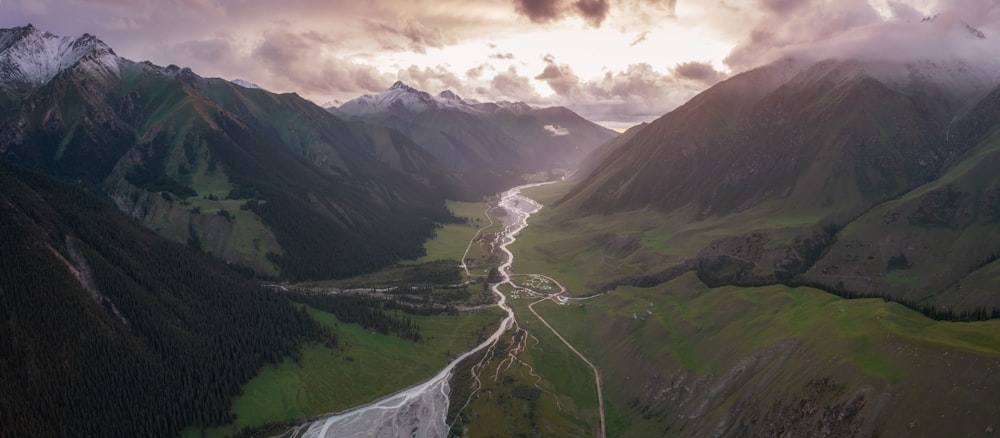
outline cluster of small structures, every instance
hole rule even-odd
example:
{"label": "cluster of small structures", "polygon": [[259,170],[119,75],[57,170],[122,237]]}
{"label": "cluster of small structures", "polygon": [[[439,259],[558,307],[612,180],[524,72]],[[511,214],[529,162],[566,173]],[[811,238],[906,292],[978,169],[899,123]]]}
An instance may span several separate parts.
{"label": "cluster of small structures", "polygon": [[[514,281],[516,288],[508,294],[512,299],[531,298],[540,298],[552,293],[556,288],[551,279],[544,276],[530,274],[528,275],[516,275],[518,279]],[[560,302],[565,304],[566,298],[559,297]]]}
{"label": "cluster of small structures", "polygon": [[640,312],[633,312],[632,316],[633,318],[641,321],[645,321],[646,317],[649,316],[651,317],[653,315],[653,311],[651,309],[655,306],[652,302],[649,304],[649,308],[645,310],[646,315],[644,316],[639,316]]}

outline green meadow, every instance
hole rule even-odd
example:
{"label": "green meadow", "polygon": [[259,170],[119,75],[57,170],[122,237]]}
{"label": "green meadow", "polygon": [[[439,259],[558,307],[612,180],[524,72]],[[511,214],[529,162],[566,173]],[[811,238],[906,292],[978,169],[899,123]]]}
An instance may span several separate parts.
{"label": "green meadow", "polygon": [[[468,244],[480,227],[484,227],[489,224],[489,218],[485,211],[489,206],[485,203],[480,202],[476,203],[448,201],[447,206],[456,218],[466,219],[466,223],[445,224],[438,227],[433,238],[424,244],[426,255],[420,258],[406,263],[424,263],[441,260],[460,260],[465,252]],[[473,244],[474,248],[470,249],[470,259],[483,255],[477,246]],[[482,232],[489,232],[489,229]]]}

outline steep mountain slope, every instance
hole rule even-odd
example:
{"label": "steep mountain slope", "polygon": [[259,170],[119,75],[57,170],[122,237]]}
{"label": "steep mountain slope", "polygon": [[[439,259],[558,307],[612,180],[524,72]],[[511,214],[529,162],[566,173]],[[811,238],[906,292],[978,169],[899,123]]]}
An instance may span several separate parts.
{"label": "steep mountain slope", "polygon": [[0,393],[0,418],[5,436],[176,436],[183,427],[193,424],[227,424],[230,401],[262,365],[295,354],[301,341],[326,336],[316,323],[285,300],[247,280],[213,258],[144,230],[101,199],[50,178],[0,162],[0,237],[5,253],[0,259],[0,319]]}
{"label": "steep mountain slope", "polygon": [[598,147],[585,157],[574,174],[574,179],[579,180],[591,174],[605,161],[618,152],[619,147],[629,142],[644,128],[650,124],[645,122],[631,127],[621,134]]}
{"label": "steep mountain slope", "polygon": [[[936,84],[924,82],[922,78],[947,67],[927,64],[908,72],[878,71],[895,67],[833,60],[801,68],[795,61],[784,61],[734,77],[703,93],[685,105],[655,121],[621,149],[621,154],[594,171],[567,200],[592,213],[648,207],[664,210],[695,206],[701,217],[741,212],[769,199],[780,198],[803,207],[820,208],[835,206],[838,211],[860,211],[931,178],[942,164],[959,153],[943,142],[950,119],[969,102],[967,97],[942,94]],[[904,79],[896,82],[879,78],[884,75]],[[983,94],[991,84],[982,82],[978,91]]]}
{"label": "steep mountain slope", "polygon": [[[5,78],[32,78],[4,82],[0,127],[0,155],[12,161],[73,181],[111,198],[120,209],[166,237],[188,243],[263,274],[295,279],[324,278],[357,274],[401,259],[420,255],[422,242],[431,234],[434,224],[450,220],[442,199],[466,196],[463,185],[418,146],[392,130],[342,121],[294,94],[279,95],[221,80],[201,78],[187,69],[132,62],[118,57],[93,37],[86,36],[70,42],[29,27],[2,31]],[[32,64],[60,66],[57,74],[31,75],[21,55],[52,55],[52,60]],[[56,42],[70,47],[87,46],[88,50],[48,51],[41,49]]]}
{"label": "steep mountain slope", "polygon": [[374,95],[366,95],[350,101],[331,111],[353,120],[360,120],[396,129],[408,135],[448,167],[455,170],[477,172],[483,171],[524,173],[541,171],[555,168],[573,168],[593,149],[615,136],[614,132],[587,121],[564,107],[534,108],[522,103],[499,102],[485,103],[463,99],[449,90],[434,96],[398,82],[384,92]]}
{"label": "steep mountain slope", "polygon": [[[664,241],[676,249],[665,252],[647,246],[624,255],[622,266],[635,265],[643,274],[620,273],[633,278],[624,283],[658,281],[696,267],[708,285],[780,283],[814,284],[849,295],[889,295],[915,306],[939,305],[958,312],[997,305],[993,293],[972,300],[941,292],[1000,251],[990,210],[994,179],[989,174],[992,143],[986,138],[997,122],[993,97],[980,102],[997,84],[996,73],[964,61],[898,63],[883,61],[829,60],[813,64],[787,60],[732,77],[632,135],[586,173],[559,205],[557,212],[569,225],[580,215],[606,215],[621,228],[643,230],[619,238]],[[915,254],[922,273],[916,277],[886,266],[908,253]],[[642,218],[641,212],[666,216],[667,230]],[[937,224],[940,215],[963,215],[960,223]],[[975,204],[959,212],[939,212],[956,206],[963,198]],[[902,231],[895,219],[911,221],[909,231]],[[955,233],[931,230],[950,227]],[[909,207],[893,204],[897,197]],[[881,224],[879,229],[857,223]],[[622,219],[631,211],[634,219]]]}
{"label": "steep mountain slope", "polygon": [[881,204],[849,224],[838,235],[828,253],[803,275],[804,279],[829,288],[850,290],[866,294],[886,294],[923,305],[941,304],[942,310],[975,313],[981,318],[1000,306],[1000,296],[993,288],[1000,248],[1000,181],[995,171],[1000,166],[1000,87],[971,110],[968,117],[956,123],[951,131],[956,143],[974,146],[936,179],[894,200]]}

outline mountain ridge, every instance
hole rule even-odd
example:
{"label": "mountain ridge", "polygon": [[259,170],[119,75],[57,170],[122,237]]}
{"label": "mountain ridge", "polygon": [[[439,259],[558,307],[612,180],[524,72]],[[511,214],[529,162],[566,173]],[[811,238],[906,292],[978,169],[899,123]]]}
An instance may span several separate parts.
{"label": "mountain ridge", "polygon": [[[315,279],[352,275],[406,258],[422,256],[422,242],[432,234],[435,224],[451,221],[443,199],[471,197],[465,184],[407,137],[385,128],[341,120],[294,93],[280,95],[218,79],[202,78],[188,68],[158,66],[115,57],[114,70],[95,75],[89,62],[43,64],[64,66],[45,83],[9,81],[11,88],[0,88],[4,124],[0,125],[0,155],[9,160],[72,181],[113,200],[122,211],[168,238],[188,243],[264,275]],[[112,53],[95,42],[79,59],[104,59]],[[52,42],[77,41],[29,29],[28,33]],[[323,238],[307,235],[289,216],[311,223],[312,231]]]}
{"label": "mountain ridge", "polygon": [[22,27],[0,30],[0,83],[24,87],[34,84],[44,84],[63,71],[82,63],[92,74],[109,73],[114,74],[117,69],[117,56],[111,48],[93,35],[85,34],[79,37],[58,37],[48,32],[43,32],[30,25]]}
{"label": "mountain ridge", "polygon": [[435,96],[398,81],[386,90],[374,95],[364,95],[328,110],[343,119],[361,121],[397,130],[411,138],[451,170],[484,175],[493,174],[503,182],[490,188],[496,190],[519,181],[519,175],[557,168],[575,168],[585,155],[604,142],[615,137],[617,133],[590,122],[565,107],[534,108],[522,102],[482,102],[463,98],[448,89]]}

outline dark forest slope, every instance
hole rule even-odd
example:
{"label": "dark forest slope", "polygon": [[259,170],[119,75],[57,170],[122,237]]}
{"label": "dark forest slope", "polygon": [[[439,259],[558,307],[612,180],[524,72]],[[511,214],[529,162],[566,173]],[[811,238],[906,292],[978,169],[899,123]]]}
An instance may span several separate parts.
{"label": "dark forest slope", "polygon": [[178,243],[168,241],[140,227],[100,199],[53,179],[0,162],[0,245],[5,253],[0,259],[0,373],[0,436],[175,436],[181,428],[193,424],[227,424],[230,400],[263,364],[294,354],[302,340],[328,338],[315,322],[284,299],[248,281],[215,259]]}

